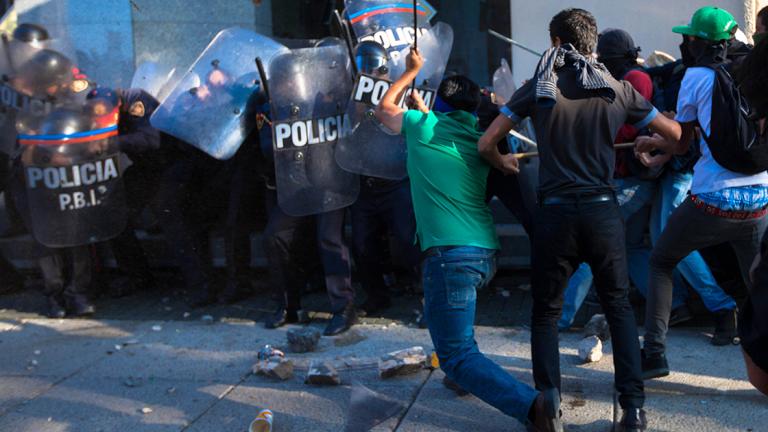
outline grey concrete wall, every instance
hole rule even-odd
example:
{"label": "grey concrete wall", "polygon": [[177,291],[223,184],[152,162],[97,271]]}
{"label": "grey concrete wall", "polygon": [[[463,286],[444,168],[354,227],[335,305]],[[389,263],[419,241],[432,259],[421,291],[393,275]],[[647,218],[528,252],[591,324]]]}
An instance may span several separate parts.
{"label": "grey concrete wall", "polygon": [[261,34],[272,35],[271,1],[235,0],[218,1],[208,0],[133,0],[131,9],[133,24],[133,40],[135,52],[135,64],[138,65],[145,61],[153,61],[168,67],[174,67],[182,71],[186,70],[218,32],[226,28],[236,26],[253,29]]}
{"label": "grey concrete wall", "polygon": [[53,38],[69,38],[76,53],[76,62],[94,81],[108,85],[117,86],[128,85],[133,73],[133,40],[131,32],[131,14],[128,0],[16,0],[15,5],[20,23],[33,22],[46,26]]}

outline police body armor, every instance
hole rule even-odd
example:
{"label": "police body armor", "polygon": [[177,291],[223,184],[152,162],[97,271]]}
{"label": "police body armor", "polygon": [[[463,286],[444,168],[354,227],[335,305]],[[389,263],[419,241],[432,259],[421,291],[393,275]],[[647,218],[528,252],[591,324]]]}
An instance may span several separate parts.
{"label": "police body armor", "polygon": [[292,216],[304,216],[326,212],[346,207],[354,203],[359,192],[359,179],[356,175],[343,170],[336,164],[335,155],[338,141],[350,133],[351,125],[345,111],[352,85],[350,60],[346,48],[340,45],[293,50],[274,59],[269,67],[269,87],[275,169],[278,202],[283,211]]}
{"label": "police body armor", "polygon": [[127,210],[120,166],[120,153],[117,141],[117,123],[106,125],[102,124],[82,105],[70,104],[58,107],[45,116],[28,122],[18,136],[21,153],[21,161],[30,229],[38,242],[49,247],[69,247],[101,242],[116,237],[126,228]]}
{"label": "police body armor", "polygon": [[219,33],[208,46],[151,117],[151,122],[154,127],[186,142],[217,159],[226,160],[233,156],[256,124],[245,116],[248,101],[259,88],[259,80],[255,59],[261,58],[266,67],[275,56],[289,51],[286,47],[267,37],[242,28],[230,28]]}
{"label": "police body armor", "polygon": [[[340,141],[336,159],[341,167],[351,172],[374,177],[398,180],[406,177],[406,146],[404,137],[389,130],[375,118],[374,111],[391,84],[405,72],[405,58],[414,40],[413,8],[388,8],[391,3],[374,0],[347,1],[346,15],[359,42],[356,52],[356,59],[359,75],[352,93],[347,113],[353,125],[353,133]],[[435,10],[424,1],[417,8],[419,19],[419,48],[426,61],[417,81],[417,89],[430,108],[434,102],[437,89],[444,73],[453,43],[453,33],[448,25],[440,23],[431,29],[429,22]],[[410,96],[410,87],[399,101],[403,107]],[[383,61],[376,61],[383,56]]]}

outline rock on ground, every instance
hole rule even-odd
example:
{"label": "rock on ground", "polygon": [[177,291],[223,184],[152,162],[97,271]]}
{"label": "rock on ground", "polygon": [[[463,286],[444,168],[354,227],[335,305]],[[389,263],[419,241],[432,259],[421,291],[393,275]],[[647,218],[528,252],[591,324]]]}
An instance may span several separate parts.
{"label": "rock on ground", "polygon": [[390,353],[380,358],[378,364],[380,378],[388,378],[400,375],[405,375],[415,373],[422,369],[427,364],[427,356],[423,347],[418,346],[403,350]]}
{"label": "rock on ground", "polygon": [[602,348],[603,349],[602,341],[596,336],[590,336],[585,338],[579,343],[578,348],[579,358],[585,363],[599,362],[603,356]]}

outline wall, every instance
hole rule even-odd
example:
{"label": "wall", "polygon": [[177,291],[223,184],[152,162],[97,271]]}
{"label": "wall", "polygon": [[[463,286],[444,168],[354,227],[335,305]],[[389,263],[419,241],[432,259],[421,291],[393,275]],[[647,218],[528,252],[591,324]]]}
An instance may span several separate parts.
{"label": "wall", "polygon": [[[551,0],[543,2],[532,2],[528,0],[511,0],[512,28],[512,38],[537,50],[543,51],[550,46],[548,27],[550,19],[558,12],[563,9],[576,6],[590,11],[596,16],[600,30],[607,28],[621,28],[627,30],[634,37],[636,44],[642,48],[641,55],[648,55],[657,49],[679,57],[679,49],[680,37],[670,31],[674,26],[688,23],[693,12],[700,7],[708,5],[717,5],[730,11],[739,21],[740,25],[744,25],[745,5],[753,0],[652,0],[638,1],[616,0]],[[517,48],[513,48],[513,73],[518,83],[531,77],[535,71],[538,58]],[[763,4],[768,5],[768,0],[760,0]]]}

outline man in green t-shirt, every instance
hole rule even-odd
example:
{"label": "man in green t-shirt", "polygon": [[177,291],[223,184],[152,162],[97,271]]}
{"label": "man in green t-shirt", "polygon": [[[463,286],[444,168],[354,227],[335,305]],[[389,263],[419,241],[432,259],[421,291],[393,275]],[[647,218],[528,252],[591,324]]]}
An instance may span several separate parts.
{"label": "man in green t-shirt", "polygon": [[559,411],[560,399],[556,389],[541,393],[518,381],[479,351],[473,332],[477,290],[488,284],[495,272],[495,254],[499,247],[491,212],[485,202],[486,184],[490,167],[478,152],[477,143],[482,134],[477,130],[477,119],[474,114],[480,102],[480,87],[466,77],[455,76],[444,79],[438,91],[438,104],[445,112],[430,111],[416,94],[411,100],[419,109],[406,111],[397,104],[397,99],[417,76],[424,61],[415,49],[407,58],[407,71],[389,90],[377,108],[376,117],[388,128],[405,136],[407,144],[407,167],[417,224],[417,237],[425,256],[422,263],[422,282],[425,295],[424,313],[441,366],[447,377],[464,389],[528,426],[531,431],[561,431]]}

